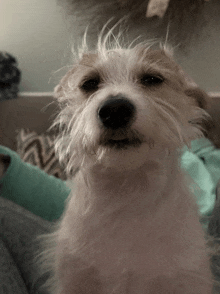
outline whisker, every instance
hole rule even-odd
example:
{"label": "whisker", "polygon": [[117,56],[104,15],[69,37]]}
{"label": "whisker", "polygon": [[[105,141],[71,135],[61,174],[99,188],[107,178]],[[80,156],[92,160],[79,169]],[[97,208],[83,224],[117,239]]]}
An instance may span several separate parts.
{"label": "whisker", "polygon": [[182,144],[184,143],[184,139],[183,139],[181,127],[179,125],[179,121],[170,113],[164,108],[166,108],[170,110],[172,110],[173,114],[177,114],[175,115],[178,116],[178,111],[172,106],[168,103],[159,99],[156,99],[157,104],[156,102],[155,105],[156,109],[159,109],[160,115],[162,114],[163,115],[171,121],[171,125],[174,127],[177,132],[179,138]]}

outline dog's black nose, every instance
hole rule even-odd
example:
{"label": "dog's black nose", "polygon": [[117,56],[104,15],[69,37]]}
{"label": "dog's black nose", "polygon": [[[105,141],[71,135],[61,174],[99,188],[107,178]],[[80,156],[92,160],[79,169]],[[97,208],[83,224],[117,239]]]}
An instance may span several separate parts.
{"label": "dog's black nose", "polygon": [[99,118],[103,124],[106,128],[116,129],[125,127],[129,125],[134,117],[135,111],[135,107],[126,97],[125,99],[122,95],[118,95],[116,96],[112,96],[108,97],[108,100],[99,108],[98,113]]}

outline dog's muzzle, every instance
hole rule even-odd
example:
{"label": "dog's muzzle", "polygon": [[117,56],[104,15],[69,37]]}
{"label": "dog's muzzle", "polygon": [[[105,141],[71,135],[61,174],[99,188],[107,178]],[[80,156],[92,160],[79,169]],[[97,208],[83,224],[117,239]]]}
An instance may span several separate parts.
{"label": "dog's muzzle", "polygon": [[118,95],[116,96],[109,96],[108,98],[100,108],[99,107],[98,114],[99,118],[105,128],[111,129],[114,130],[127,127],[131,124],[135,114],[135,107],[126,97],[125,99],[122,95]]}
{"label": "dog's muzzle", "polygon": [[126,149],[131,146],[135,147],[140,145],[141,141],[139,137],[135,132],[131,130],[131,126],[135,118],[136,113],[136,109],[134,105],[126,98],[123,95],[119,94],[115,96],[109,96],[106,101],[102,104],[98,110],[98,117],[103,127],[103,136],[101,137],[100,144],[106,146],[113,148],[120,149]]}

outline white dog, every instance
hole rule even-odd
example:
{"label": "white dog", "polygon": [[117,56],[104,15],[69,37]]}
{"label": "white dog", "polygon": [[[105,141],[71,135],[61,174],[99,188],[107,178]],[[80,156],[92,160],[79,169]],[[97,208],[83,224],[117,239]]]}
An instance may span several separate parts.
{"label": "white dog", "polygon": [[180,67],[175,63],[166,49],[152,50],[150,46],[142,44],[125,49],[118,45],[107,50],[106,39],[98,43],[97,51],[91,52],[84,52],[81,57],[56,87],[55,94],[62,108],[56,122],[62,131],[56,146],[61,160],[67,159],[67,170],[79,169],[73,181],[76,186],[69,197],[66,209],[56,231],[48,237],[49,248],[46,252],[46,264],[52,272],[51,284],[52,288],[51,293],[70,294],[207,294],[212,292],[212,279],[203,231],[201,227],[193,195],[189,192],[187,179],[180,168],[180,148],[202,134],[198,124],[206,117],[205,107],[207,95],[189,83]]}

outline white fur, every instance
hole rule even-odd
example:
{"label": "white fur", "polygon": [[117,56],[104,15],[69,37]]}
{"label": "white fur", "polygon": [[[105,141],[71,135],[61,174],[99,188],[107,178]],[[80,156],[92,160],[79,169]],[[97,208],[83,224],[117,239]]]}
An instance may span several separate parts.
{"label": "white fur", "polygon": [[[64,294],[157,294],[161,293],[190,294],[211,294],[212,282],[204,236],[200,223],[195,202],[188,189],[188,180],[179,167],[180,148],[185,144],[190,144],[190,140],[202,135],[197,125],[206,115],[204,110],[198,107],[198,99],[186,94],[190,88],[181,70],[164,50],[155,52],[147,45],[139,45],[125,49],[118,46],[105,49],[108,37],[98,43],[98,52],[81,54],[81,58],[56,89],[56,96],[63,107],[56,121],[62,131],[56,145],[61,160],[66,160],[67,171],[79,170],[74,179],[74,188],[68,200],[64,214],[54,233],[49,236],[46,265],[53,273],[51,293]],[[108,97],[120,93],[136,106],[136,117],[127,130],[110,132],[103,129],[96,111]],[[137,136],[142,141],[141,145],[120,149],[100,145],[100,139],[106,135],[116,140]],[[102,81],[98,89],[89,95],[81,90],[79,86],[84,78],[98,73]],[[153,75],[160,74],[165,78],[161,85],[146,87],[140,84],[139,76],[146,72]]]}

